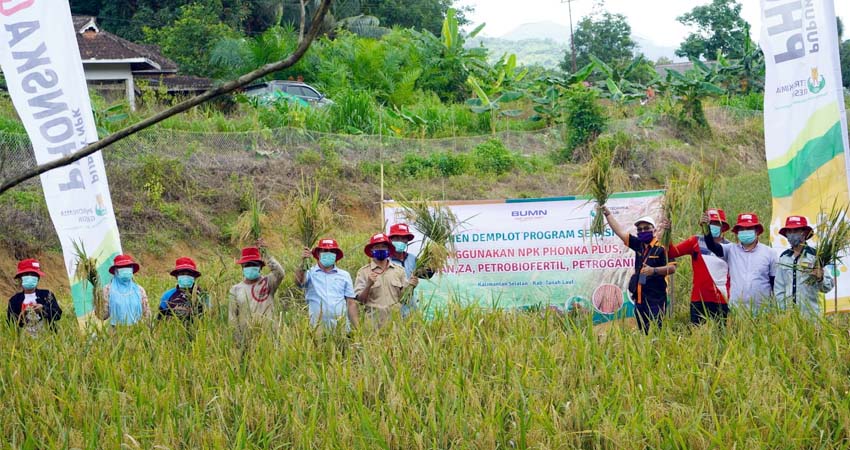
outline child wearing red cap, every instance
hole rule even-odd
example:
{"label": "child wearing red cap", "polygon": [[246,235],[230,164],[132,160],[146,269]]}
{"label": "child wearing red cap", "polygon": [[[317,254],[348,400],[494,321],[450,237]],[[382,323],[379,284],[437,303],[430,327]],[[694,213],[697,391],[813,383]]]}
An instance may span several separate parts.
{"label": "child wearing red cap", "polygon": [[19,262],[15,279],[20,280],[21,290],[10,298],[7,311],[7,320],[25,330],[32,335],[36,335],[46,325],[52,329],[55,327],[55,322],[61,318],[62,311],[53,293],[49,290],[37,288],[39,281],[44,275],[40,268],[40,263],[35,259],[26,259]]}

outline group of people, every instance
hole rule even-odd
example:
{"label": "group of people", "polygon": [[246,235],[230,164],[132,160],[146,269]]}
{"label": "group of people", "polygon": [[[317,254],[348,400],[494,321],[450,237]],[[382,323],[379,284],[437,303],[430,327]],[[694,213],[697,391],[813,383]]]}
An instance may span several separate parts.
{"label": "group of people", "polygon": [[[779,255],[771,248],[759,242],[759,236],[765,232],[755,213],[739,213],[735,226],[731,227],[722,208],[705,211],[699,223],[708,227],[706,235],[694,235],[683,241],[664,247],[659,239],[662,232],[671,228],[667,220],[657,225],[651,217],[642,217],[634,223],[637,235],[631,234],[615,219],[610,210],[602,206],[601,211],[612,230],[628,247],[635,251],[634,273],[629,281],[629,291],[635,305],[635,314],[639,327],[647,333],[653,323],[660,328],[667,304],[667,277],[676,271],[676,258],[688,256],[692,257],[693,279],[690,308],[690,321],[697,325],[711,319],[724,323],[731,306],[757,313],[766,307],[783,309],[796,308],[812,318],[820,315],[820,294],[834,289],[834,277],[829,269],[818,265],[815,249],[807,244],[815,233],[804,216],[789,216],[779,231],[790,246]],[[723,235],[730,230],[737,238],[737,244],[726,240]]]}
{"label": "group of people", "polygon": [[[805,217],[791,215],[779,233],[787,239],[790,247],[779,255],[758,240],[764,229],[755,213],[740,214],[734,227],[730,226],[722,209],[707,210],[701,219],[708,232],[665,247],[659,240],[660,234],[671,227],[668,220],[657,225],[651,217],[642,217],[634,223],[636,234],[630,234],[605,206],[600,209],[613,232],[635,253],[634,272],[627,286],[633,300],[638,325],[646,333],[653,324],[660,328],[667,305],[667,277],[676,271],[676,258],[691,256],[693,268],[693,284],[690,307],[691,323],[700,324],[709,319],[725,321],[731,305],[757,312],[769,303],[783,309],[793,307],[813,317],[820,314],[820,294],[834,289],[833,273],[817,264],[816,251],[806,243],[814,234]],[[354,279],[337,264],[345,256],[335,239],[321,239],[314,248],[303,248],[302,263],[294,275],[296,284],[304,290],[311,324],[332,328],[342,325],[348,330],[361,324],[361,305],[369,322],[379,327],[395,314],[406,316],[417,307],[413,290],[417,285],[416,257],[406,251],[414,236],[405,223],[391,225],[389,233],[374,234],[363,249],[370,262],[358,270]],[[264,256],[264,246],[261,240],[256,247],[243,248],[237,263],[241,266],[243,279],[228,291],[229,321],[240,329],[273,321],[275,312],[275,293],[285,276],[284,267],[270,255]],[[109,271],[113,279],[104,287],[102,307],[94,309],[96,316],[114,326],[134,324],[152,315],[145,289],[133,280],[140,267],[130,255],[117,255]],[[10,299],[7,314],[8,320],[32,333],[53,325],[63,313],[51,291],[37,287],[44,274],[37,259],[20,260],[15,278],[20,280],[21,290]],[[189,322],[210,306],[209,295],[196,284],[201,274],[192,258],[180,257],[171,273],[177,284],[161,295],[158,318],[176,317]],[[739,242],[731,243],[724,236],[730,229]],[[268,267],[268,275],[261,274]]]}
{"label": "group of people", "polygon": [[[371,260],[359,269],[353,282],[350,274],[336,265],[345,256],[335,239],[321,239],[313,249],[304,248],[302,265],[295,272],[295,282],[304,290],[311,324],[332,328],[343,325],[348,329],[359,326],[361,304],[365,310],[365,317],[376,326],[381,326],[394,315],[407,316],[418,306],[412,293],[419,280],[414,274],[417,258],[406,250],[414,237],[407,224],[400,223],[391,226],[388,234],[380,233],[373,235],[363,251]],[[236,262],[242,269],[242,280],[230,288],[228,296],[228,320],[240,330],[270,322],[275,318],[275,294],[285,276],[284,268],[273,256],[265,255],[263,242],[259,241],[257,246],[242,249],[241,256]],[[104,288],[102,305],[95,305],[95,315],[113,326],[131,325],[152,316],[146,291],[134,278],[141,266],[129,255],[122,254],[115,257],[109,270],[112,278]],[[9,300],[6,319],[35,335],[46,326],[52,328],[61,317],[62,311],[53,293],[37,287],[44,275],[37,260],[27,259],[19,262],[15,278],[19,280],[21,290]],[[176,260],[174,269],[170,273],[177,283],[160,297],[158,319],[174,317],[190,322],[210,307],[210,297],[196,282],[202,275],[192,258],[182,257]],[[266,266],[270,271],[263,275]]]}

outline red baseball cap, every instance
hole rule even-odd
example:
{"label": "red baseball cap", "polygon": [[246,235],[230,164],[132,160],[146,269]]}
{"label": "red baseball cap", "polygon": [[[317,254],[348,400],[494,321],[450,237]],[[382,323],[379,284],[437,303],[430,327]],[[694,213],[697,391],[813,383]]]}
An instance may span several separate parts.
{"label": "red baseball cap", "polygon": [[807,218],[803,216],[790,216],[786,218],[785,226],[779,230],[779,235],[786,236],[787,231],[798,229],[803,229],[808,231],[808,235],[812,235],[813,231],[812,227],[808,223]]}
{"label": "red baseball cap", "polygon": [[126,267],[132,267],[135,275],[140,269],[140,265],[133,260],[132,256],[125,254],[120,254],[115,257],[113,261],[113,265],[109,269],[109,273],[114,275],[116,269]]}
{"label": "red baseball cap", "polygon": [[191,272],[194,277],[200,277],[201,273],[197,269],[196,263],[192,259],[188,257],[181,257],[176,260],[174,269],[169,273],[173,276],[177,276],[177,272],[186,271]]}
{"label": "red baseball cap", "polygon": [[763,227],[759,222],[758,216],[754,213],[743,213],[738,215],[737,222],[735,226],[732,230],[735,234],[742,228],[756,227],[757,231],[757,235],[763,233],[764,229]]}
{"label": "red baseball cap", "polygon": [[241,265],[250,262],[258,262],[262,264],[260,265],[265,265],[259,248],[255,247],[248,247],[242,249],[241,254],[241,258],[235,262]]}
{"label": "red baseball cap", "polygon": [[26,259],[19,262],[17,266],[17,271],[14,278],[18,278],[28,273],[34,273],[41,277],[46,276],[40,269],[40,264],[38,260],[34,259]]}
{"label": "red baseball cap", "polygon": [[410,230],[409,225],[402,223],[391,225],[388,235],[389,238],[396,237],[404,237],[409,240],[413,240],[415,236]]}
{"label": "red baseball cap", "polygon": [[726,232],[730,229],[730,225],[727,221],[725,212],[722,209],[717,208],[713,209],[706,210],[710,222],[714,222],[719,221],[722,225],[722,232]]}
{"label": "red baseball cap", "polygon": [[391,243],[388,237],[383,233],[379,233],[374,235],[370,238],[370,242],[364,247],[364,253],[370,258],[372,258],[372,248],[376,245],[381,244],[385,244],[389,247],[392,247]]}
{"label": "red baseball cap", "polygon": [[334,252],[337,256],[336,261],[343,259],[344,255],[338,244],[336,240],[332,239],[320,239],[316,247],[312,250],[312,254],[315,259],[319,260],[319,253],[324,251],[329,252]]}

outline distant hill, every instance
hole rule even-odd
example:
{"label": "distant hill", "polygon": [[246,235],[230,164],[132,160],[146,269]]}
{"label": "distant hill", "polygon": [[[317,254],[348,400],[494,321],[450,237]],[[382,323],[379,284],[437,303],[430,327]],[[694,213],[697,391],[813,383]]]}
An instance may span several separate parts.
{"label": "distant hill", "polygon": [[[499,37],[481,37],[468,41],[468,45],[477,46],[482,43],[491,51],[491,59],[495,60],[505,53],[516,53],[519,64],[532,65],[539,65],[549,68],[557,68],[558,64],[563,58],[569,43],[569,27],[550,21],[537,22],[521,24],[509,32]],[[650,61],[657,61],[661,56],[677,61],[684,61],[680,58],[675,57],[674,48],[656,44],[650,40],[639,36],[632,36],[638,44],[639,49]]]}

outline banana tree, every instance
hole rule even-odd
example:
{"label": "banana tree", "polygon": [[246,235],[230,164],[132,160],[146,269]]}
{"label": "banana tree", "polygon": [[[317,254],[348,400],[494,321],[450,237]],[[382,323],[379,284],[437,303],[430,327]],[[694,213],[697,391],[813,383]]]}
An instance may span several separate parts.
{"label": "banana tree", "polygon": [[658,84],[660,77],[656,76],[646,84],[640,83],[632,80],[632,77],[641,66],[646,63],[643,54],[634,59],[626,66],[622,68],[610,66],[593,55],[589,55],[596,68],[601,72],[605,79],[598,84],[598,88],[604,97],[618,102],[629,103],[635,101],[644,99],[647,95],[648,89]]}
{"label": "banana tree", "polygon": [[535,121],[545,121],[547,126],[564,122],[566,110],[564,106],[564,92],[575,84],[584,82],[592,73],[596,65],[592,62],[576,72],[569,75],[565,78],[555,77],[541,77],[534,85],[546,87],[541,96],[532,96],[531,99],[535,104],[533,108],[535,113],[530,120]]}
{"label": "banana tree", "polygon": [[680,125],[687,130],[702,132],[710,132],[710,127],[704,114],[703,102],[706,98],[719,96],[728,92],[718,84],[719,80],[718,70],[716,65],[709,66],[701,61],[693,59],[694,67],[683,74],[673,70],[668,71],[665,80],[659,84],[660,90],[669,94],[679,101],[681,106],[677,118]]}
{"label": "banana tree", "polygon": [[504,104],[519,100],[523,95],[521,92],[513,91],[502,92],[501,86],[491,86],[491,94],[489,95],[474,76],[470,76],[467,81],[477,97],[468,99],[467,103],[472,111],[478,114],[487,114],[492,135],[496,134],[496,119],[501,116],[506,117],[516,117],[522,112],[518,110],[506,110],[502,109]]}

